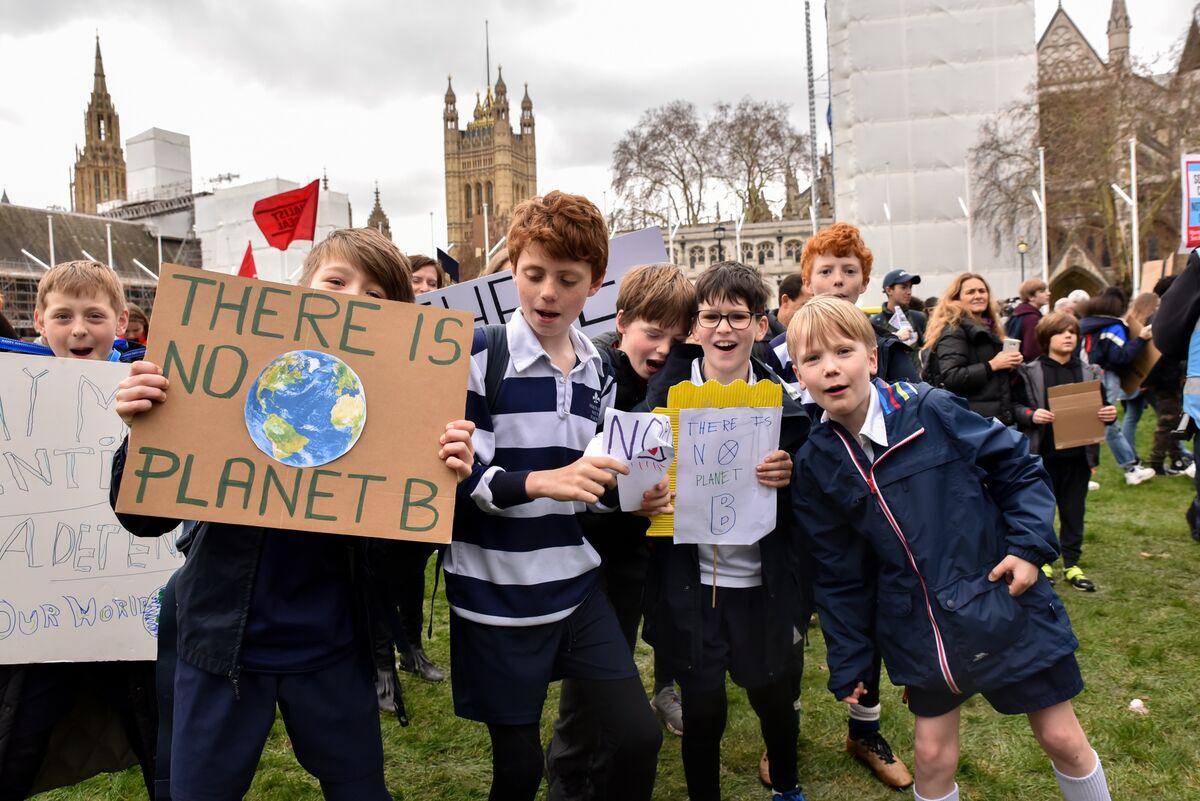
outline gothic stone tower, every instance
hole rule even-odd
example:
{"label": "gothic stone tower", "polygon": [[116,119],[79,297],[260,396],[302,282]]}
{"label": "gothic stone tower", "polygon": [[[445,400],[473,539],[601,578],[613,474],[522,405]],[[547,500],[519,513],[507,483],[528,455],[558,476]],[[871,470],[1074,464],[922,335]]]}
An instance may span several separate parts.
{"label": "gothic stone tower", "polygon": [[[448,80],[443,119],[448,241],[461,262],[474,257],[474,248],[483,247],[482,220],[484,203],[493,229],[500,231],[517,203],[536,194],[536,151],[532,105],[526,84],[519,120],[519,133],[515,133],[510,121],[509,102],[502,72],[500,68],[494,88],[489,86],[482,101],[477,97],[473,118],[464,130],[459,129],[455,94]],[[489,240],[494,244],[500,236],[492,235]]]}
{"label": "gothic stone tower", "polygon": [[74,205],[77,212],[95,214],[100,203],[126,198],[126,167],[120,142],[119,118],[107,89],[98,36],[97,35],[95,57],[94,86],[85,116],[85,145],[82,153],[77,146],[74,172]]}

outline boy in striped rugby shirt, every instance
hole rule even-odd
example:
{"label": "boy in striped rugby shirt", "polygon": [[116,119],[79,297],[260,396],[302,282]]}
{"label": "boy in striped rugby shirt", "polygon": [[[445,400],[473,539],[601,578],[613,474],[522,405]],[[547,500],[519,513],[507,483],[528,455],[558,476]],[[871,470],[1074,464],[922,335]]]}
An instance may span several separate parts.
{"label": "boy in striped rugby shirt", "polygon": [[[600,557],[584,538],[575,514],[589,507],[601,512],[617,505],[602,503],[606,490],[615,488],[615,473],[629,470],[611,457],[582,455],[613,399],[613,389],[600,355],[590,341],[571,325],[603,281],[608,252],[607,228],[596,207],[585,198],[554,191],[517,206],[506,238],[520,307],[502,331],[506,355],[479,329],[473,343],[466,416],[476,424],[473,476],[460,484],[454,536],[445,561],[447,595],[451,608],[451,671],[456,714],[488,724],[493,750],[492,799],[533,799],[542,778],[544,761],[538,728],[549,682],[565,677],[576,679],[584,702],[607,740],[616,745],[612,766],[597,796],[632,801],[651,798],[661,735],[617,619],[596,581]],[[665,481],[644,499],[645,513],[670,510]],[[488,359],[508,359],[499,386],[488,386]]]}

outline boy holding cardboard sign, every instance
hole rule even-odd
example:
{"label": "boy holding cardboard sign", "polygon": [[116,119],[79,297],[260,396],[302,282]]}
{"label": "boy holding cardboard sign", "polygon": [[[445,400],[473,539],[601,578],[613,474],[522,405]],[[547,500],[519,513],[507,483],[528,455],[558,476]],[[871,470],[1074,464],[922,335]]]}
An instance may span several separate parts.
{"label": "boy holding cardboard sign", "polygon": [[[1075,317],[1064,312],[1055,312],[1041,319],[1034,330],[1042,355],[1018,368],[1019,381],[1014,387],[1014,403],[1018,425],[1030,438],[1030,450],[1041,455],[1052,485],[1059,512],[1059,531],[1066,581],[1079,591],[1091,592],[1097,589],[1078,565],[1083,545],[1085,507],[1090,470],[1084,446],[1059,448],[1056,443],[1055,414],[1049,408],[1048,396],[1050,388],[1100,379],[1100,369],[1093,365],[1083,363],[1075,353],[1081,327]],[[1095,415],[1102,424],[1109,424],[1116,420],[1117,407],[1103,402]],[[1048,563],[1041,569],[1053,583],[1053,566]]]}
{"label": "boy holding cardboard sign", "polygon": [[[555,191],[517,205],[506,237],[520,308],[493,340],[487,329],[477,329],[473,343],[467,405],[468,417],[475,422],[476,461],[470,478],[459,485],[452,543],[445,559],[446,591],[451,610],[451,674],[456,715],[488,724],[493,752],[492,799],[534,799],[545,769],[538,725],[550,681],[572,677],[590,715],[615,749],[603,798],[637,801],[651,798],[662,735],[646,701],[638,672],[615,615],[596,579],[601,558],[585,539],[575,514],[590,506],[602,512],[616,504],[599,502],[626,467],[609,456],[582,456],[613,399],[614,389],[595,346],[571,325],[603,282],[608,256],[608,237],[603,217],[587,198]],[[645,512],[670,508],[665,480],[644,499]],[[501,359],[506,364],[497,386],[487,379]]]}
{"label": "boy holding cardboard sign", "polygon": [[[129,762],[94,764],[94,759],[80,765],[79,754],[110,752],[122,755],[131,748],[140,763],[148,794],[152,791],[154,776],[154,743],[152,733],[154,717],[153,700],[154,673],[152,661],[0,665],[0,695],[4,709],[0,714],[0,798],[26,798],[37,782],[42,790],[73,783],[102,770],[119,770],[128,766]],[[129,319],[122,285],[115,272],[102,263],[81,260],[56,264],[39,281],[33,324],[56,358],[117,362],[122,354],[113,345]],[[119,718],[120,724],[97,726],[94,730],[122,732],[127,741],[102,744],[73,742],[93,730],[72,714],[77,702],[92,715]],[[49,752],[53,736],[64,756]],[[29,511],[6,508],[8,512]]]}
{"label": "boy holding cardboard sign", "polygon": [[[177,582],[179,659],[176,669],[172,752],[171,797],[175,800],[242,797],[251,785],[263,746],[279,705],[300,764],[319,780],[326,799],[391,799],[384,784],[383,760],[366,611],[370,601],[362,576],[364,539],[214,522],[200,523]],[[414,300],[407,259],[384,236],[370,229],[340,229],[313,248],[307,256],[299,284],[327,292],[405,302]],[[146,361],[135,363],[117,395],[117,412],[131,424],[154,404],[166,401],[169,385],[158,366]],[[473,455],[470,422],[454,421],[441,436],[440,459],[461,478],[468,476]],[[121,513],[122,523],[136,534],[151,535],[175,527],[176,520]],[[115,506],[128,444],[114,457],[112,497]]]}
{"label": "boy holding cardboard sign", "polygon": [[788,328],[789,349],[800,379],[825,413],[796,457],[795,509],[816,573],[814,595],[826,641],[830,692],[851,706],[861,702],[876,650],[882,650],[891,680],[904,686],[915,724],[915,798],[919,801],[958,801],[959,707],[971,694],[980,693],[1001,713],[1024,714],[1051,763],[1066,801],[1106,801],[1109,797],[1103,770],[1069,702],[1084,686],[1074,652],[1078,644],[1061,601],[1037,568],[1058,555],[1053,529],[1054,499],[1041,463],[1018,433],[970,411],[962,400],[930,386],[872,380],[876,359],[875,333],[856,306],[835,298],[817,297],[798,312]]}
{"label": "boy holding cardboard sign", "polygon": [[[772,785],[777,798],[804,799],[795,775],[799,718],[793,703],[798,691],[802,652],[793,648],[793,630],[806,628],[809,614],[795,566],[793,520],[786,490],[791,480],[791,456],[807,434],[808,416],[785,387],[779,448],[754,467],[759,485],[776,489],[776,527],[751,545],[704,546],[664,543],[656,545],[647,581],[645,637],[681,684],[684,704],[683,763],[690,799],[708,801],[720,798],[720,745],[727,717],[726,673],[743,688],[760,720],[771,767]],[[755,341],[766,331],[767,288],[757,271],[735,262],[723,262],[708,269],[696,282],[697,310],[691,334],[700,344],[677,346],[648,389],[647,406],[666,406],[668,389],[678,383],[781,382],[771,369],[751,357]]]}

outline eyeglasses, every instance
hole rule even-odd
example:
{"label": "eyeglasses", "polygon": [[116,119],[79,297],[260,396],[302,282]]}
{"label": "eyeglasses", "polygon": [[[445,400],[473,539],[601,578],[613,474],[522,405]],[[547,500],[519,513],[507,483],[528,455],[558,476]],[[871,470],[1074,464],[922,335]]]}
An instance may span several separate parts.
{"label": "eyeglasses", "polygon": [[717,328],[723,319],[727,321],[731,329],[742,330],[748,328],[752,321],[762,314],[745,311],[736,311],[725,314],[710,310],[706,310],[696,313],[696,321],[703,328]]}

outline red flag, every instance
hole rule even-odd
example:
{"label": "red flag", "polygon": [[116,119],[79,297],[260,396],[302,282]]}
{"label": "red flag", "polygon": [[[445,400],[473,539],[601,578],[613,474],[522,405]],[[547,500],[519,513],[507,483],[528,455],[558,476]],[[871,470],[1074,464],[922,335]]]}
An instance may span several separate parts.
{"label": "red flag", "polygon": [[239,277],[253,278],[257,278],[256,266],[254,261],[251,242],[249,242],[240,267],[237,273]]}
{"label": "red flag", "polygon": [[284,251],[294,239],[312,240],[315,234],[319,181],[314,180],[310,185],[262,199],[255,203],[253,210],[254,219],[270,245]]}

